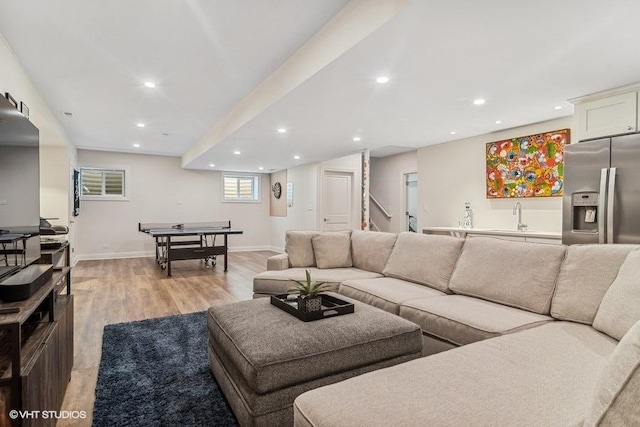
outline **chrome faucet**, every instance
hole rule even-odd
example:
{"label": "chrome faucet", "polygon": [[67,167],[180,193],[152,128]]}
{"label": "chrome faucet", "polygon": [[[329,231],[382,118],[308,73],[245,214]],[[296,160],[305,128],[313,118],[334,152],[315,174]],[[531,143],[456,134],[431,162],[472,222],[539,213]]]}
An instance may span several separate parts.
{"label": "chrome faucet", "polygon": [[513,208],[513,215],[518,215],[518,219],[517,230],[520,231],[525,231],[527,227],[527,224],[522,223],[522,210],[520,202],[516,202]]}

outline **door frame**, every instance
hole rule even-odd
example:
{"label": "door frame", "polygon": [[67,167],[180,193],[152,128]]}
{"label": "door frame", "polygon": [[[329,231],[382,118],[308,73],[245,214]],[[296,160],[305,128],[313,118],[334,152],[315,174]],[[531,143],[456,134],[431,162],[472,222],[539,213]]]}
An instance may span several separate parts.
{"label": "door frame", "polygon": [[323,222],[324,212],[324,205],[323,203],[325,199],[324,190],[324,177],[327,172],[331,173],[332,172],[351,175],[352,210],[351,215],[351,224],[352,228],[360,229],[361,226],[360,221],[362,206],[362,191],[356,179],[358,171],[352,168],[319,167],[319,171],[317,193],[317,206],[318,206],[316,218],[317,230],[323,230],[324,226]]}

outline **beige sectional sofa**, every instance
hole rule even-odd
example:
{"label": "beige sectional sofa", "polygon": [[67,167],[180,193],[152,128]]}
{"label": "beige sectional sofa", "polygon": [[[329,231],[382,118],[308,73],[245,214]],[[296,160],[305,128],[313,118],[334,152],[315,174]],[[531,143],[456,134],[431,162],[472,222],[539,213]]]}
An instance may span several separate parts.
{"label": "beige sectional sofa", "polygon": [[[301,280],[307,267],[315,280],[329,280],[340,293],[398,315],[419,325],[423,333],[423,358],[302,394],[294,404],[296,426],[398,425],[506,425],[565,426],[574,425],[640,425],[640,323],[640,253],[636,245],[599,245],[569,246],[519,242],[479,237],[460,239],[452,237],[406,233],[396,234],[357,231],[339,233],[288,232],[286,252],[269,260],[269,270],[254,279],[255,296],[287,292],[292,279]],[[344,247],[348,238],[351,254],[347,258]],[[333,250],[326,250],[329,242],[338,243]]]}

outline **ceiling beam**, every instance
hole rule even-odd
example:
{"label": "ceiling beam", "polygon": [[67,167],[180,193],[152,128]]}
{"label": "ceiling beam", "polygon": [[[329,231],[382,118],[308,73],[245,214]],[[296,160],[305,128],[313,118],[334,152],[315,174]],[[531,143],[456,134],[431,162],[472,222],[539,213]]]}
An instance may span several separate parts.
{"label": "ceiling beam", "polygon": [[257,116],[283,97],[379,28],[409,3],[409,0],[352,0],[312,37],[267,78],[263,81],[182,156],[182,166],[187,169],[195,160],[204,155],[218,143],[224,140],[245,124]]}

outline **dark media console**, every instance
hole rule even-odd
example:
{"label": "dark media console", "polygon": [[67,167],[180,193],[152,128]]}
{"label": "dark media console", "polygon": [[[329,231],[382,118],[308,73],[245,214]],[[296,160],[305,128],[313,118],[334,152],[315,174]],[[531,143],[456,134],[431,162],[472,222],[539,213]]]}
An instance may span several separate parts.
{"label": "dark media console", "polygon": [[[29,297],[20,301],[10,302],[3,300],[0,305],[0,426],[55,426],[55,420],[33,419],[13,420],[8,416],[10,410],[30,411],[59,410],[70,378],[73,364],[73,318],[74,305],[73,297],[70,293],[70,267],[65,265],[54,268],[49,264],[35,264],[28,271],[45,271],[49,278]],[[41,275],[37,275],[38,280],[43,280]]]}

